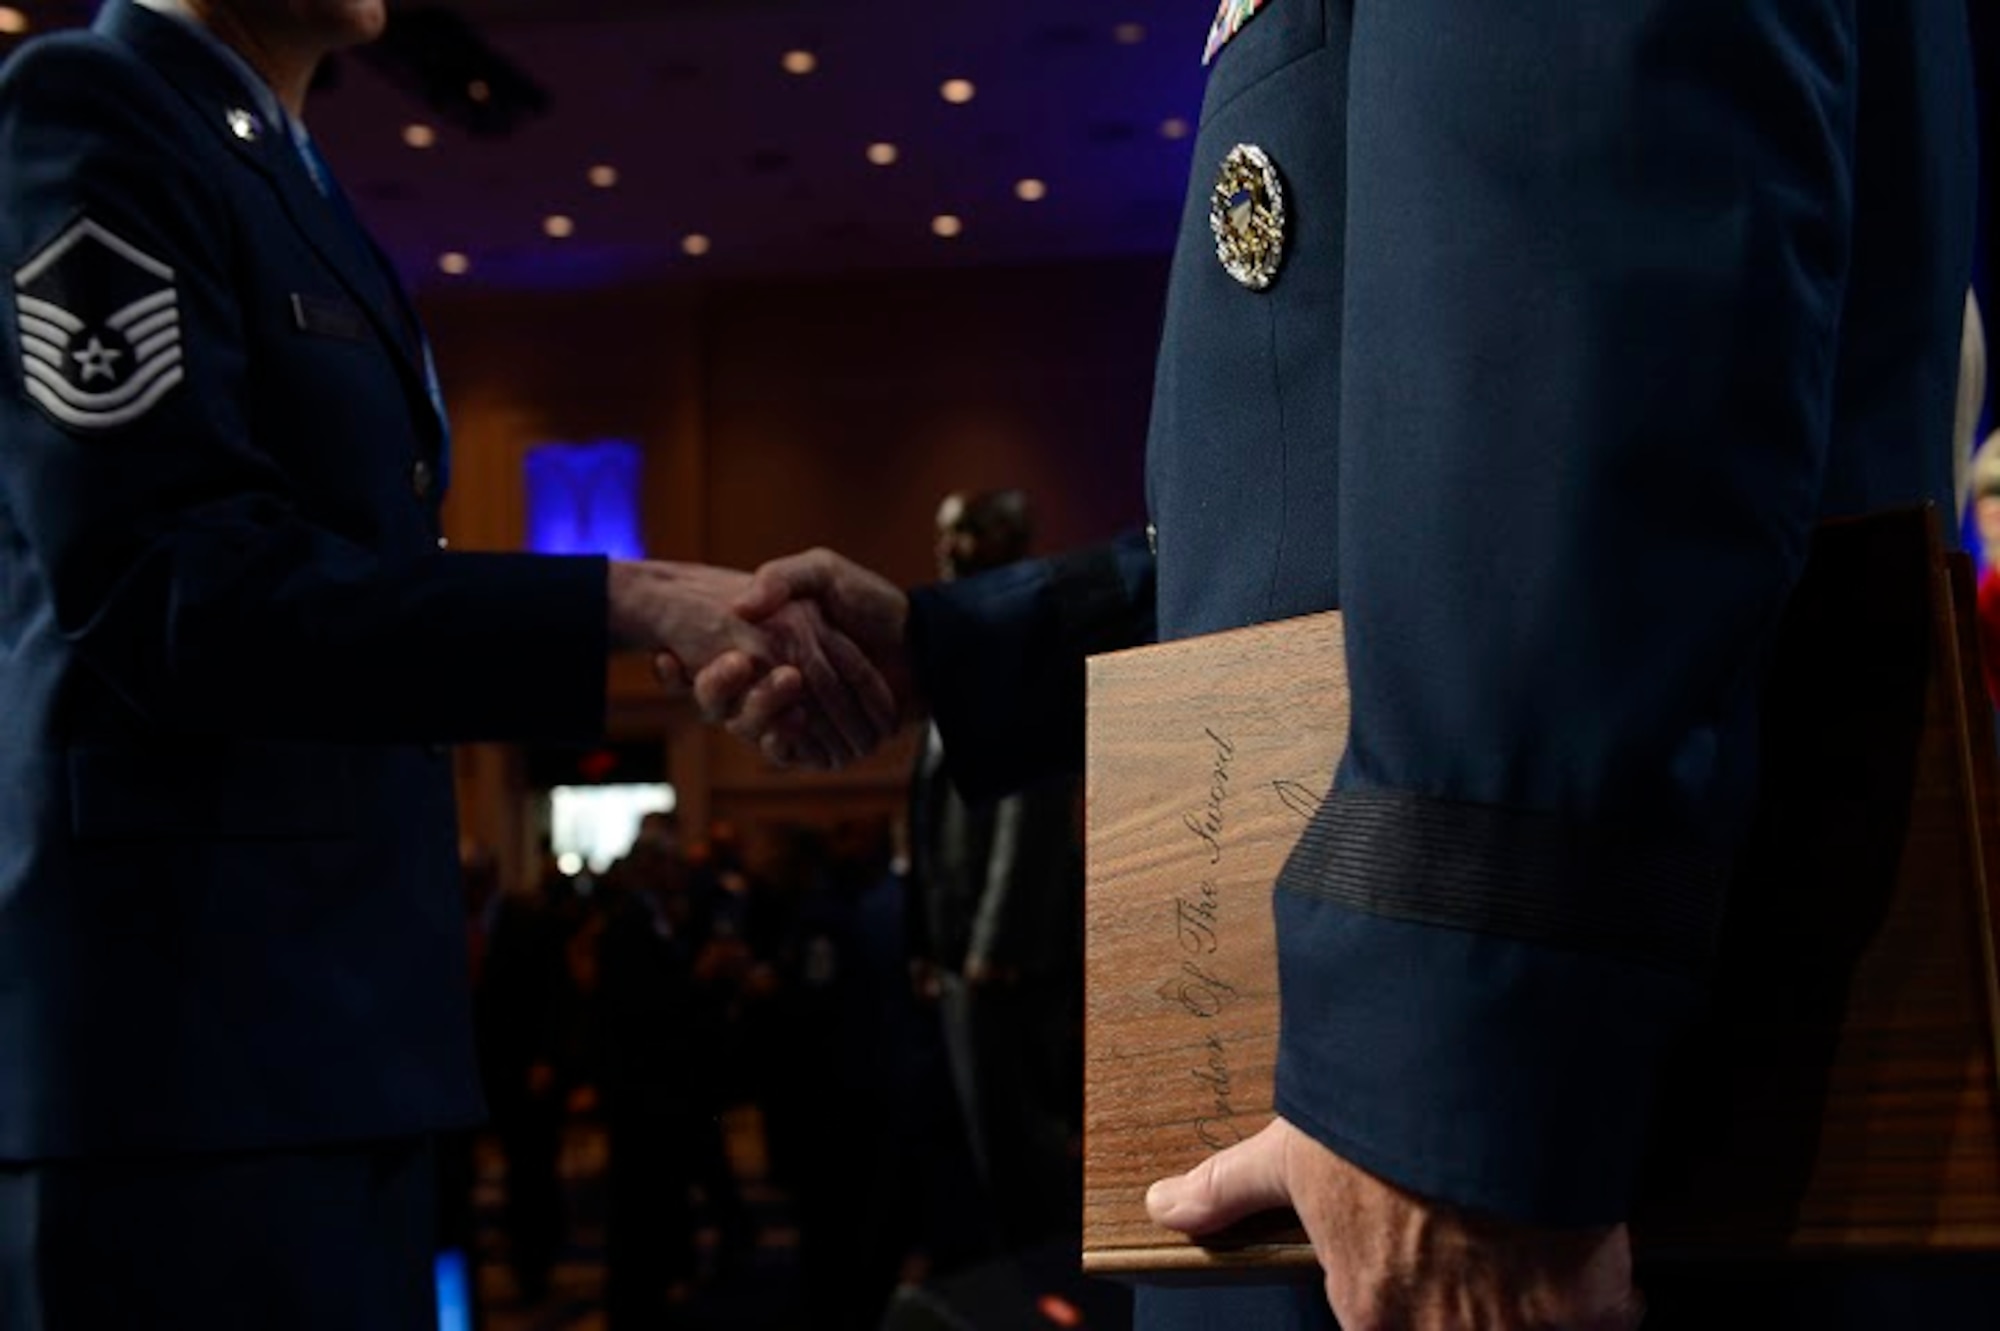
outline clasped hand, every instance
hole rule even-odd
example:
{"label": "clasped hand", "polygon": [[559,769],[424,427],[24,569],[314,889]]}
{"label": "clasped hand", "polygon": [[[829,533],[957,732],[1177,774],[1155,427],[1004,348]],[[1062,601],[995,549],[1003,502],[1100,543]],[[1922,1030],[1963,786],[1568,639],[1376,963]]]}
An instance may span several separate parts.
{"label": "clasped hand", "polygon": [[677,566],[682,601],[675,606],[679,622],[653,640],[656,673],[671,694],[694,697],[709,720],[722,724],[779,765],[831,769],[868,755],[916,714],[918,704],[904,641],[909,599],[893,584],[827,550],[815,550],[767,564],[754,577],[735,571]]}
{"label": "clasped hand", "polygon": [[755,689],[755,722],[773,735],[764,750],[781,763],[830,768],[853,762],[876,749],[900,727],[903,708],[883,670],[809,598],[764,607],[753,598],[750,574],[711,566],[651,561],[612,564],[609,585],[610,634],[613,646],[651,651],[657,673],[670,692],[687,694],[691,674],[705,669],[740,695]]}

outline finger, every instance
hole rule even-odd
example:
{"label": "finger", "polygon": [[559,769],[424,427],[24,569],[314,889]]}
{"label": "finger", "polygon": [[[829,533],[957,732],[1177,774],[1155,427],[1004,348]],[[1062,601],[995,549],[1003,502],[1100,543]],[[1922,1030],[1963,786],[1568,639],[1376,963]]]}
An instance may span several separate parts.
{"label": "finger", "polygon": [[875,734],[871,749],[895,733],[901,722],[901,710],[893,689],[869,657],[843,632],[829,628],[821,635],[821,645],[830,664],[849,688]]}
{"label": "finger", "polygon": [[851,748],[843,737],[826,725],[816,725],[805,730],[794,746],[800,750],[794,764],[815,771],[835,771],[843,769],[855,760]]}
{"label": "finger", "polygon": [[835,571],[835,560],[830,551],[815,550],[767,562],[757,570],[749,587],[732,608],[744,618],[754,621],[768,617],[793,600],[822,598],[831,588]]}
{"label": "finger", "polygon": [[732,721],[745,696],[758,680],[758,671],[754,661],[746,654],[738,652],[725,652],[714,659],[696,675],[692,685],[694,698],[705,719],[712,723]]}
{"label": "finger", "polygon": [[750,623],[732,615],[726,617],[722,626],[724,645],[713,654],[718,656],[731,653],[746,656],[760,674],[782,659],[778,646],[770,631],[760,625]]}
{"label": "finger", "polygon": [[809,704],[797,708],[784,722],[783,730],[794,737],[796,765],[818,771],[834,771],[846,764],[844,741],[832,730],[823,714]]}
{"label": "finger", "polygon": [[831,770],[833,764],[822,742],[813,735],[802,710],[798,710],[766,731],[760,746],[767,759],[782,767],[816,770]]}
{"label": "finger", "polygon": [[800,644],[802,657],[799,663],[810,693],[821,709],[812,730],[837,765],[843,765],[869,753],[879,741],[874,728],[855,694],[841,675],[833,669],[811,635]]}
{"label": "finger", "polygon": [[810,703],[801,701],[771,716],[765,729],[761,744],[767,755],[787,767],[819,770],[825,766],[826,758],[821,741],[815,736]]}
{"label": "finger", "polygon": [[723,724],[735,736],[755,745],[783,713],[798,705],[804,684],[796,669],[784,665],[761,675],[756,664],[745,661],[714,665],[697,679],[696,696],[708,721]]}
{"label": "finger", "polygon": [[768,762],[778,767],[787,768],[796,764],[792,741],[785,737],[775,734],[766,734],[762,738],[758,746]]}
{"label": "finger", "polygon": [[1289,1130],[1282,1120],[1276,1120],[1263,1131],[1206,1159],[1187,1173],[1153,1183],[1145,1198],[1148,1215],[1159,1225],[1191,1234],[1210,1233],[1255,1213],[1291,1204],[1284,1176],[1284,1133]]}
{"label": "finger", "polygon": [[[785,727],[784,718],[805,703],[804,679],[794,667],[784,666],[773,670],[746,695],[727,728],[738,737],[759,744],[766,733]],[[794,731],[802,728],[792,725]]]}

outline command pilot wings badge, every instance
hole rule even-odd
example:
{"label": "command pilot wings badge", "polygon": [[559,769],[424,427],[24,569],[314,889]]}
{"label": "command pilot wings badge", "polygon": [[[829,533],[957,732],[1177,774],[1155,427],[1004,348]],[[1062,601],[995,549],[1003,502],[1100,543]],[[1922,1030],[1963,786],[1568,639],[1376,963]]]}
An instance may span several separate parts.
{"label": "command pilot wings badge", "polygon": [[174,269],[89,218],[81,218],[29,260],[13,277],[26,394],[59,424],[88,431],[115,428],[139,419],[183,379],[182,346]]}

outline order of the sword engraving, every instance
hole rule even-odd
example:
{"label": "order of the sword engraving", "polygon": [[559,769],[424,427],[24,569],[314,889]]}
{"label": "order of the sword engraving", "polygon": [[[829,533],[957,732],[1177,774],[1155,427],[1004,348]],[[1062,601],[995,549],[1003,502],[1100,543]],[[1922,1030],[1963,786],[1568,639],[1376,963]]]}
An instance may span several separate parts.
{"label": "order of the sword engraving", "polygon": [[[1179,956],[1177,971],[1158,989],[1161,997],[1194,1019],[1205,1023],[1218,1017],[1238,994],[1236,988],[1216,972],[1223,941],[1221,897],[1216,879],[1209,876],[1173,898],[1173,929]],[[1188,1071],[1200,1088],[1204,1104],[1193,1125],[1196,1137],[1209,1149],[1219,1149],[1242,1139],[1232,1101],[1233,1082],[1226,1046],[1219,1032],[1204,1031],[1200,1046],[1202,1061]],[[1203,732],[1214,747],[1207,798],[1200,808],[1182,813],[1182,825],[1203,844],[1210,866],[1221,866],[1234,745],[1209,727]]]}
{"label": "order of the sword engraving", "polygon": [[1202,811],[1183,813],[1183,824],[1206,844],[1211,865],[1219,864],[1222,852],[1221,840],[1224,821],[1224,804],[1229,792],[1230,766],[1234,756],[1234,746],[1206,726],[1204,732],[1216,747],[1208,798]]}
{"label": "order of the sword engraving", "polygon": [[1231,1098],[1231,1079],[1225,1047],[1218,1036],[1211,1034],[1205,1042],[1207,1063],[1192,1070],[1193,1077],[1203,1085],[1211,1100],[1214,1114],[1198,1118],[1195,1125],[1197,1137],[1212,1150],[1219,1150],[1243,1139],[1243,1132],[1237,1124]]}
{"label": "order of the sword engraving", "polygon": [[1190,895],[1177,896],[1175,900],[1175,918],[1177,939],[1184,953],[1191,957],[1212,956],[1219,948],[1219,894],[1213,879],[1203,879]]}

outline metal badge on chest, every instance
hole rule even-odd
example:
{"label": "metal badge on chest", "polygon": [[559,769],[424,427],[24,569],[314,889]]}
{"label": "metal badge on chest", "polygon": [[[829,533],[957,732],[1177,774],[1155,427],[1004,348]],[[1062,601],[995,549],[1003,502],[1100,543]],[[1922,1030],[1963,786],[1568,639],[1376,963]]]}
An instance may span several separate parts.
{"label": "metal badge on chest", "polygon": [[1211,194],[1210,217],[1218,258],[1230,276],[1250,290],[1263,291],[1272,284],[1283,258],[1286,222],[1282,184],[1275,164],[1259,146],[1239,143],[1225,156]]}

